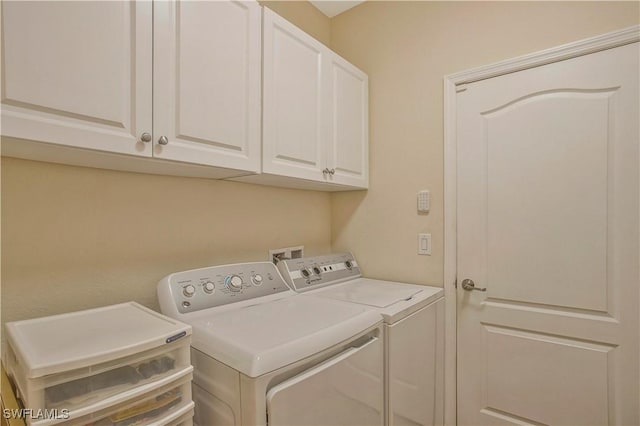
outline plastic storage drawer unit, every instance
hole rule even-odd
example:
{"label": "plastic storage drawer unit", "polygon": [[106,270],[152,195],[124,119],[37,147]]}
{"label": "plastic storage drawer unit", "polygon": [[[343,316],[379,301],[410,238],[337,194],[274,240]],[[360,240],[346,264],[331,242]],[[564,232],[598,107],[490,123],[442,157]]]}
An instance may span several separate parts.
{"label": "plastic storage drawer unit", "polygon": [[123,402],[99,411],[68,421],[64,426],[83,426],[87,425],[98,426],[122,426],[133,425],[137,426],[148,425],[170,425],[193,411],[194,403],[192,402],[191,387],[192,374],[190,369],[175,374],[161,381],[160,386],[139,396],[129,398],[126,391],[122,396]]}
{"label": "plastic storage drawer unit", "polygon": [[133,302],[94,309],[22,321],[6,323],[8,349],[5,355],[5,364],[16,385],[18,395],[28,410],[27,423],[41,425],[74,420],[122,403],[124,398],[134,399],[185,375],[191,375],[190,352],[191,327]]}

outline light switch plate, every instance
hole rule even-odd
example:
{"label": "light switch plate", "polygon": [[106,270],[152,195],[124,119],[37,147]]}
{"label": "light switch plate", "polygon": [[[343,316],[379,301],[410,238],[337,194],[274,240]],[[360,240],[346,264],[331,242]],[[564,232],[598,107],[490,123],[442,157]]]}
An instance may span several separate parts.
{"label": "light switch plate", "polygon": [[418,236],[418,254],[421,255],[431,255],[431,234],[427,233],[419,233]]}

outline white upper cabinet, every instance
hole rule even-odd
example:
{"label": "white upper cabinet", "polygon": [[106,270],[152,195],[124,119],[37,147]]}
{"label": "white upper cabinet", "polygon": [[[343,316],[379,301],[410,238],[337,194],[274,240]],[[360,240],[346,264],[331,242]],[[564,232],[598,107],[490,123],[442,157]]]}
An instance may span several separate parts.
{"label": "white upper cabinet", "polygon": [[368,76],[336,54],[331,52],[329,56],[330,87],[329,108],[328,157],[327,164],[330,171],[329,180],[334,183],[364,188],[368,187]]}
{"label": "white upper cabinet", "polygon": [[125,154],[151,156],[151,144],[141,142],[141,133],[152,131],[152,4],[147,2],[47,2],[10,1],[2,3],[2,135]]}
{"label": "white upper cabinet", "polygon": [[368,188],[368,80],[365,74],[294,25],[254,1],[157,1],[2,1],[2,91],[1,106],[3,155],[45,161],[140,172],[219,178],[235,178],[247,182],[330,191]]}
{"label": "white upper cabinet", "polygon": [[[159,1],[154,3],[154,93],[153,106],[154,128],[154,157],[258,172],[260,168],[261,109],[261,7],[255,2],[225,1],[189,1],[179,2]],[[166,145],[158,143],[162,137],[166,138]]]}
{"label": "white upper cabinet", "polygon": [[108,157],[103,161],[96,161],[95,151],[58,153],[40,144],[33,149],[24,149],[26,141],[9,141],[5,154],[83,165],[96,165],[108,168],[122,168],[123,164],[135,171],[180,174],[178,162],[215,167],[202,168],[195,175],[223,178],[259,171],[261,158],[261,7],[254,1],[194,2],[188,1],[24,2],[2,2],[3,48],[5,57],[3,63],[2,134],[6,136],[112,153],[137,155],[175,161],[135,163],[124,157]]}
{"label": "white upper cabinet", "polygon": [[264,7],[263,71],[264,75],[263,119],[263,172],[300,178],[315,180],[322,176],[322,171],[326,166],[326,152],[324,144],[327,134],[326,120],[327,108],[327,100],[324,94],[327,89],[326,72],[323,58],[326,47],[269,9]]}
{"label": "white upper cabinet", "polygon": [[[264,76],[263,105],[263,171],[266,181],[287,184],[286,180],[278,180],[276,176],[296,178],[354,188],[368,188],[368,78],[365,74],[304,32],[267,8],[264,8],[263,69]],[[311,184],[312,189],[322,189]],[[259,182],[257,177],[248,179]],[[338,189],[330,185],[326,188]]]}

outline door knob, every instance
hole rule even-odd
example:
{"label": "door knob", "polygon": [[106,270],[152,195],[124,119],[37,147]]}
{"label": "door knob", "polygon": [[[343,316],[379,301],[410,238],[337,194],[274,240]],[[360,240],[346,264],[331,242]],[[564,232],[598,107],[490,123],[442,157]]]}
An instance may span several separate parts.
{"label": "door knob", "polygon": [[475,284],[473,280],[469,279],[464,279],[461,284],[463,289],[467,291],[473,291],[473,290],[485,292],[488,289],[484,288],[479,288],[475,287]]}

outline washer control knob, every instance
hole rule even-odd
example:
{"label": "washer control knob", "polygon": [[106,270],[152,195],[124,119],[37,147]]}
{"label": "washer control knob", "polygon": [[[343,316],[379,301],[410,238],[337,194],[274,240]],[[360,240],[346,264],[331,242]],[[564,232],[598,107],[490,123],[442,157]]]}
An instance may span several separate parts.
{"label": "washer control knob", "polygon": [[348,270],[351,270],[353,266],[352,262],[350,260],[346,260],[348,261],[345,261],[345,265]]}
{"label": "washer control knob", "polygon": [[263,277],[259,274],[254,274],[256,275],[252,276],[252,281],[255,286],[260,286],[263,282]]}
{"label": "washer control knob", "polygon": [[313,272],[317,275],[319,276],[321,273],[321,272],[320,268],[316,266],[317,267],[313,267]]}
{"label": "washer control knob", "polygon": [[243,281],[241,277],[237,275],[230,275],[225,278],[225,284],[229,290],[236,292],[240,291],[242,287]]}
{"label": "washer control knob", "polygon": [[208,281],[203,284],[203,288],[206,293],[210,294],[214,292],[215,290],[215,286],[213,282]]}
{"label": "washer control knob", "polygon": [[183,288],[183,292],[184,296],[188,297],[192,297],[195,293],[196,290],[194,286],[190,284]]}
{"label": "washer control knob", "polygon": [[301,273],[304,278],[308,278],[310,276],[310,272],[307,268],[301,270]]}

